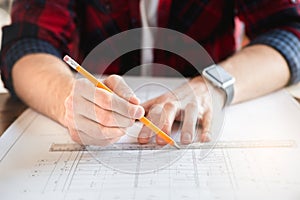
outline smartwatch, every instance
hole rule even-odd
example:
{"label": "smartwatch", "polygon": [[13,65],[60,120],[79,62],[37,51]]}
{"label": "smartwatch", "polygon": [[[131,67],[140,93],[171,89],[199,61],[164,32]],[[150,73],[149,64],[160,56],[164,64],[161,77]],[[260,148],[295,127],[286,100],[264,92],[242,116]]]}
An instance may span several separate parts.
{"label": "smartwatch", "polygon": [[225,92],[226,96],[225,105],[229,106],[232,101],[234,96],[234,88],[235,78],[226,71],[225,70],[224,68],[218,65],[211,65],[203,70],[202,75],[203,77],[215,86],[221,89]]}

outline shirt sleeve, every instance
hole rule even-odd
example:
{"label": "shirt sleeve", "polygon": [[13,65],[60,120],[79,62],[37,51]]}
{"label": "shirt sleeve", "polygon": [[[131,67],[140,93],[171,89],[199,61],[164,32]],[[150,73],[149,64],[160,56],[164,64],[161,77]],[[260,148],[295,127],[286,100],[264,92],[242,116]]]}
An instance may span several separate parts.
{"label": "shirt sleeve", "polygon": [[12,95],[16,96],[13,88],[11,72],[15,62],[27,54],[36,53],[48,53],[61,58],[63,54],[68,54],[74,57],[76,57],[78,53],[78,32],[76,28],[76,8],[75,1],[65,0],[51,0],[47,1],[25,0],[15,0],[13,6],[11,15],[12,21],[11,25],[3,27],[3,35],[0,60],[1,74],[2,79],[6,88],[8,88]]}
{"label": "shirt sleeve", "polygon": [[283,30],[273,30],[256,38],[252,41],[251,41],[250,45],[257,44],[263,44],[268,45],[272,47],[282,54],[282,55],[288,63],[289,67],[291,73],[290,84],[296,83],[300,81],[300,59],[299,55],[300,51],[300,42],[299,38],[294,35],[293,33]]}
{"label": "shirt sleeve", "polygon": [[6,54],[4,63],[6,68],[3,68],[2,78],[4,82],[6,87],[11,93],[13,97],[17,97],[13,88],[12,81],[11,71],[13,66],[19,59],[25,55],[35,53],[46,53],[54,55],[58,57],[62,57],[61,56],[60,52],[49,43],[45,41],[34,38],[24,38],[14,43],[9,49]]}
{"label": "shirt sleeve", "polygon": [[248,45],[261,44],[268,45],[276,50],[284,57],[288,64],[291,73],[290,84],[296,83],[300,81],[300,9],[300,5],[299,1],[287,0],[280,0],[274,1],[270,0],[244,1],[240,1],[236,0],[236,4],[237,16],[245,23],[246,33],[250,40],[250,44]]}

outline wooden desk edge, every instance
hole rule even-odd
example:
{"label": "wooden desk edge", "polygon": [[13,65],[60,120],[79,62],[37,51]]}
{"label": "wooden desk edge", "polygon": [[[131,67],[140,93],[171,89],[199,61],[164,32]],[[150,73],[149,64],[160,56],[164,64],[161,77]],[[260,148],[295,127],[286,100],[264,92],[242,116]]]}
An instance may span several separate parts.
{"label": "wooden desk edge", "polygon": [[12,98],[9,93],[0,93],[0,137],[5,131],[27,108],[27,107],[24,103],[19,100]]}

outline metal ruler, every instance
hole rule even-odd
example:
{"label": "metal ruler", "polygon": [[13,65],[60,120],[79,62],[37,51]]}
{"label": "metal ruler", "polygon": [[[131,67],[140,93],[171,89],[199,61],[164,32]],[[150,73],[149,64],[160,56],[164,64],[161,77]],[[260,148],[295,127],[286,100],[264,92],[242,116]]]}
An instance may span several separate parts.
{"label": "metal ruler", "polygon": [[[217,149],[228,148],[289,148],[296,147],[296,142],[292,140],[252,140],[250,141],[221,141],[214,143],[195,143],[188,145],[180,145],[181,149],[209,149],[213,148]],[[176,149],[170,145],[162,146],[153,143],[146,144],[142,145],[137,143],[118,143],[108,146],[104,147],[94,146],[86,146],[78,144],[72,143],[53,143],[50,148],[50,152],[65,151],[111,151],[134,150],[165,150]]]}

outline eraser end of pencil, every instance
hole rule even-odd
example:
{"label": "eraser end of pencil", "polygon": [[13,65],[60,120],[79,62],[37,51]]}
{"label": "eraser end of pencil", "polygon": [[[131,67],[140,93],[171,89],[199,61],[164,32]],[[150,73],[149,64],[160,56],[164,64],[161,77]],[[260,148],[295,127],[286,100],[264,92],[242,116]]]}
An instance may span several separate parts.
{"label": "eraser end of pencil", "polygon": [[69,61],[69,56],[67,55],[66,54],[63,58],[64,61],[67,62]]}
{"label": "eraser end of pencil", "polygon": [[80,65],[75,61],[70,57],[71,56],[65,55],[63,59],[69,66],[76,70],[76,68]]}

